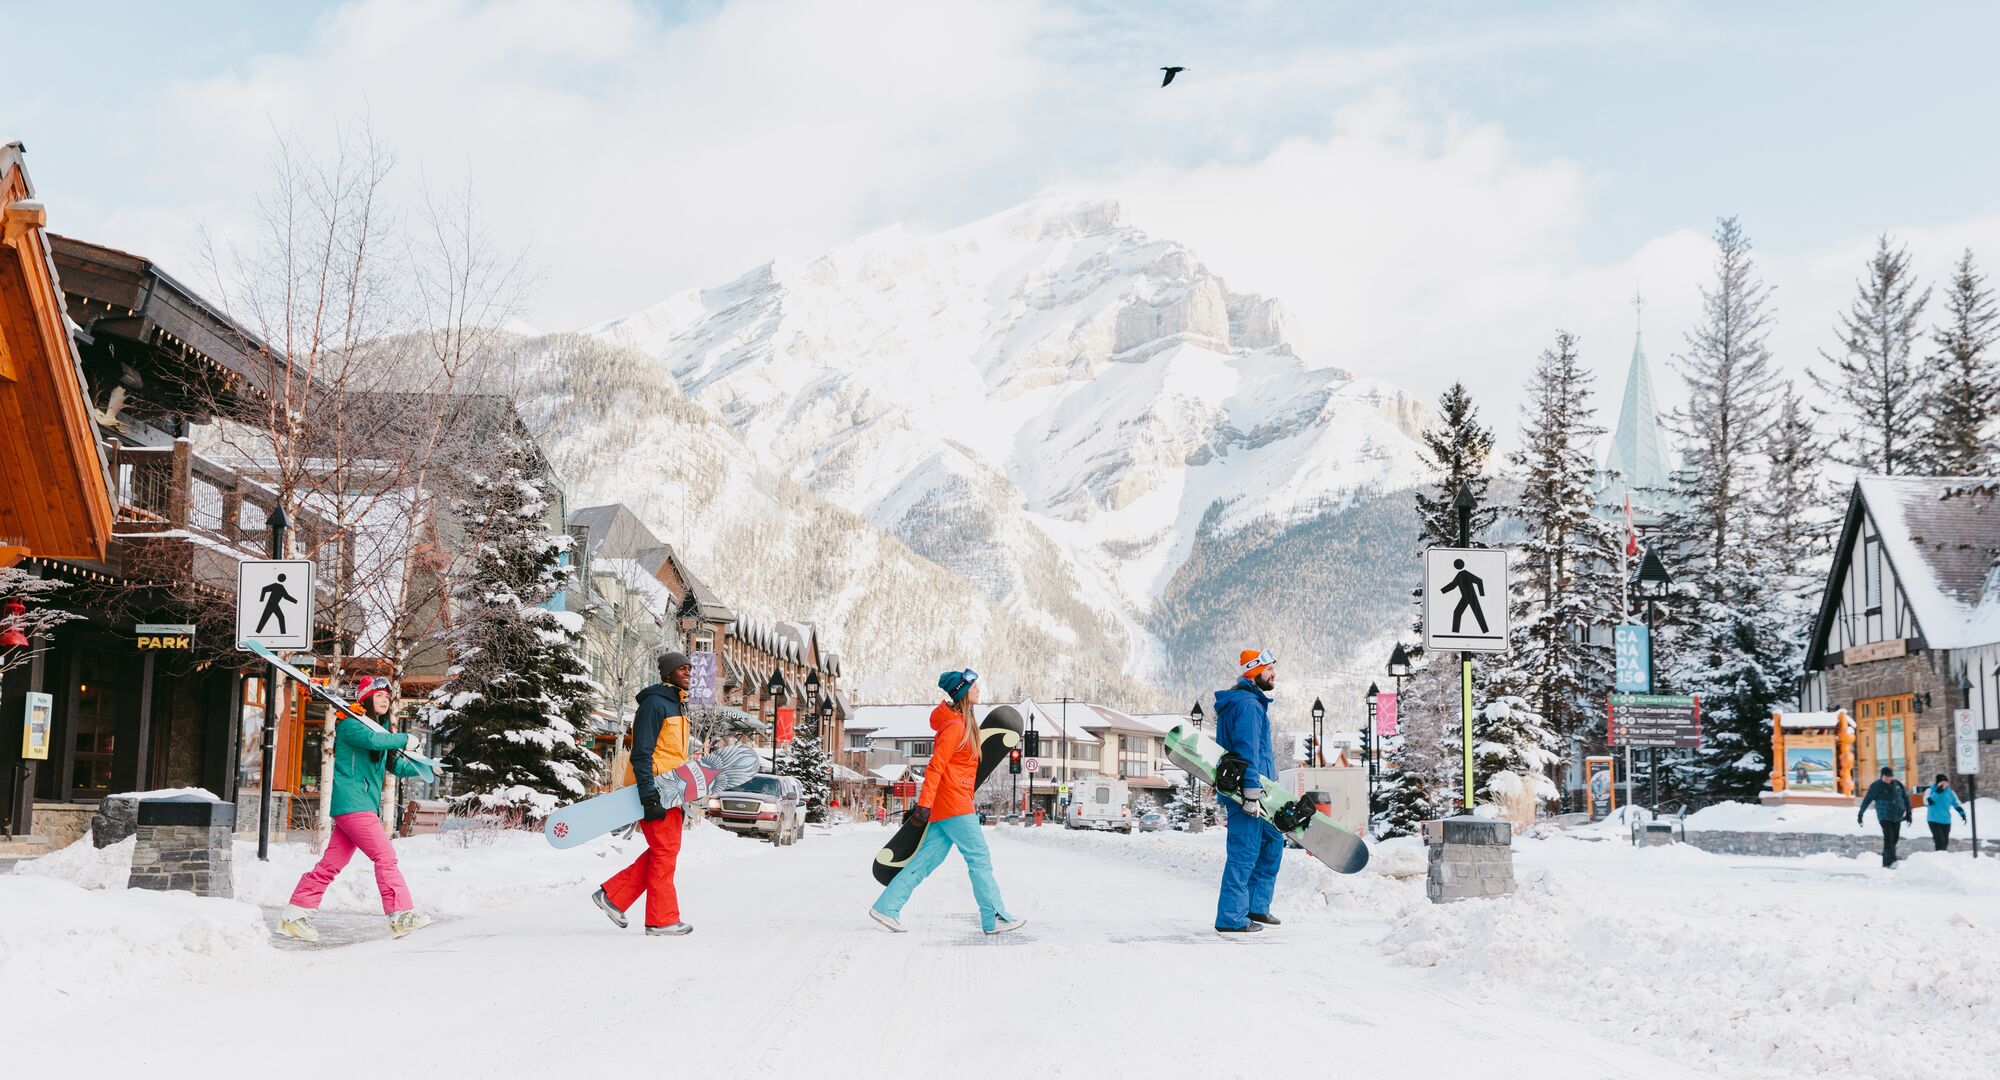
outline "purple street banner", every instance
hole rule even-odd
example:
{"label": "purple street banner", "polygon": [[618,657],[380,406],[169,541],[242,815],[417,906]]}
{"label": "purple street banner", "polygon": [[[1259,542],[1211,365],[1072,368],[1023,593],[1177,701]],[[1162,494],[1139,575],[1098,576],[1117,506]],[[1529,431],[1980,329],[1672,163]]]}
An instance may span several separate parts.
{"label": "purple street banner", "polygon": [[690,654],[691,679],[688,697],[688,704],[703,706],[717,705],[716,653],[699,651]]}

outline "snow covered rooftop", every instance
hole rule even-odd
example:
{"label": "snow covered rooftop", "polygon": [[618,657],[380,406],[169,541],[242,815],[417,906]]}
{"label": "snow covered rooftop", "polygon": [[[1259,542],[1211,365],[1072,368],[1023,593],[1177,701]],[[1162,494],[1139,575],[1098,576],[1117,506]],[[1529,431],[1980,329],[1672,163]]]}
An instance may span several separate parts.
{"label": "snow covered rooftop", "polygon": [[1933,648],[1954,649],[2000,642],[2000,526],[2000,477],[1932,478],[1870,476],[1857,482],[1862,501],[1879,530],[1884,550],[1928,644]]}

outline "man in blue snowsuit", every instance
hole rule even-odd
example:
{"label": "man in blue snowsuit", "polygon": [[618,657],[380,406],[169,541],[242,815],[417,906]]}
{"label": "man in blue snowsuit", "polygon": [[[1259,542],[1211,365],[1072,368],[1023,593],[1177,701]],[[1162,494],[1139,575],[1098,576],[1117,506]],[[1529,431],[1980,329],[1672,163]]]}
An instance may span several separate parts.
{"label": "man in blue snowsuit", "polygon": [[1243,803],[1217,796],[1226,813],[1227,852],[1214,928],[1221,933],[1253,933],[1280,922],[1270,911],[1284,845],[1283,835],[1265,819],[1260,802],[1265,782],[1276,775],[1268,708],[1275,683],[1274,659],[1266,652],[1252,649],[1240,653],[1240,677],[1232,688],[1215,693],[1216,741],[1226,753],[1244,760]]}

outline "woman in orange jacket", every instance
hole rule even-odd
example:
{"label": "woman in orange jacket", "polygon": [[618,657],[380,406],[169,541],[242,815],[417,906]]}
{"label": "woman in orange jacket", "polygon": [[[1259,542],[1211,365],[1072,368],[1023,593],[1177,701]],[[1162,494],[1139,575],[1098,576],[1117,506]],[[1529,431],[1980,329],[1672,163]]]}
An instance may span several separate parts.
{"label": "woman in orange jacket", "polygon": [[910,894],[944,859],[954,845],[960,850],[968,869],[983,928],[987,935],[1006,933],[1022,926],[1024,921],[1008,916],[992,871],[991,858],[972,804],[980,757],[974,709],[979,699],[976,671],[949,671],[940,676],[939,685],[949,699],[935,707],[930,719],[935,738],[917,807],[910,811],[911,820],[927,823],[922,841],[909,862],[887,886],[870,910],[870,917],[891,932],[904,932],[898,917]]}

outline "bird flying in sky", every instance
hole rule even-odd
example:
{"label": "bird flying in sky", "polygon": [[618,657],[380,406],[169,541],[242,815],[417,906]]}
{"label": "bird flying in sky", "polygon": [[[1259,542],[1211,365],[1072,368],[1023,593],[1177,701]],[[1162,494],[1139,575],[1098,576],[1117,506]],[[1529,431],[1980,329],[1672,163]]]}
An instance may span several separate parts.
{"label": "bird flying in sky", "polygon": [[1164,66],[1160,69],[1166,73],[1160,86],[1164,87],[1172,83],[1176,75],[1186,69],[1180,66]]}

